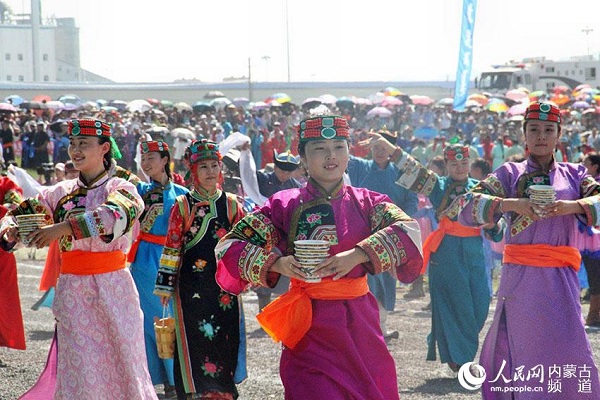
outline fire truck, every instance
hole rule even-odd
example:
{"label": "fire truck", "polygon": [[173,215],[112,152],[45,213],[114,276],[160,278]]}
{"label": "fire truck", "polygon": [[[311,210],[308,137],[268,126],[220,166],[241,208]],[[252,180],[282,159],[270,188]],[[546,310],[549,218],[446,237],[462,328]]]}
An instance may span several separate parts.
{"label": "fire truck", "polygon": [[591,56],[577,56],[565,61],[555,61],[541,57],[527,58],[520,61],[511,61],[503,65],[495,65],[490,69],[482,72],[476,80],[476,86],[479,91],[486,92],[499,93],[522,87],[533,91],[538,90],[551,91],[556,86],[566,86],[573,89],[582,84],[588,84],[592,87],[600,89],[600,61]]}

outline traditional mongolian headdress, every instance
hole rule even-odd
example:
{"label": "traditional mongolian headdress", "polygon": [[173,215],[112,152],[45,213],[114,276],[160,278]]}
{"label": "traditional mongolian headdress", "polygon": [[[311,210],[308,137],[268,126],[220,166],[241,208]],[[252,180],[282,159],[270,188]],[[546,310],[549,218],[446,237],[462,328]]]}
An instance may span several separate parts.
{"label": "traditional mongolian headdress", "polygon": [[444,148],[444,161],[451,161],[458,160],[458,161],[469,158],[469,147],[461,144],[453,144]]}
{"label": "traditional mongolian headdress", "polygon": [[71,119],[68,124],[68,135],[73,136],[80,136],[111,137],[111,131],[110,126],[106,123],[102,121],[95,119]]}
{"label": "traditional mongolian headdress", "polygon": [[167,143],[163,141],[157,140],[159,141],[149,141],[140,143],[140,149],[142,154],[146,154],[150,152],[159,152],[168,151],[169,147]]}
{"label": "traditional mongolian headdress", "polygon": [[349,139],[349,126],[347,120],[341,116],[330,115],[324,116],[313,117],[302,120],[296,128],[299,136],[299,142],[302,143],[313,140],[336,139]]}
{"label": "traditional mongolian headdress", "polygon": [[530,104],[526,111],[525,116],[525,121],[532,120],[537,120],[555,122],[559,124],[561,123],[561,119],[560,110],[557,106],[547,103],[539,102],[535,102]]}
{"label": "traditional mongolian headdress", "polygon": [[195,163],[202,160],[215,160],[220,161],[222,157],[219,151],[219,147],[217,143],[203,139],[192,142],[192,143],[186,150],[186,154],[187,158],[190,163]]}
{"label": "traditional mongolian headdress", "polygon": [[290,172],[295,171],[299,167],[300,163],[300,157],[292,155],[290,151],[285,152],[277,154],[276,150],[273,150],[274,156],[274,163],[279,169]]}

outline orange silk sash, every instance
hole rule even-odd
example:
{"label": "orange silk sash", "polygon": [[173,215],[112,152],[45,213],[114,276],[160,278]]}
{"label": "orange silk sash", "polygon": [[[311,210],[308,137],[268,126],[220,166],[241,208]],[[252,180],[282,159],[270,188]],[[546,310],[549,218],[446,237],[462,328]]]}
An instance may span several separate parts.
{"label": "orange silk sash", "polygon": [[455,221],[450,220],[448,217],[443,217],[439,223],[438,229],[437,229],[428,236],[423,245],[423,266],[421,272],[422,275],[427,267],[431,253],[435,253],[438,249],[445,235],[448,235],[460,237],[472,237],[479,236],[481,233],[480,228],[473,228],[462,225]]}
{"label": "orange silk sash", "polygon": [[503,263],[508,263],[534,267],[570,267],[579,272],[581,262],[581,255],[578,249],[568,246],[553,246],[545,244],[507,244],[504,250]]}
{"label": "orange silk sash", "polygon": [[365,295],[369,292],[367,276],[355,279],[325,280],[318,283],[309,283],[295,279],[291,279],[291,286],[289,291],[277,298],[267,306],[256,317],[263,328],[276,342],[280,341],[287,347],[293,349],[309,330],[312,324],[312,308],[311,299],[326,300],[336,300],[353,299]]}
{"label": "orange silk sash", "polygon": [[125,268],[126,255],[120,250],[109,252],[92,252],[76,250],[76,251],[61,252],[61,274],[90,275],[106,273],[116,271]]}
{"label": "orange silk sash", "polygon": [[127,255],[127,262],[131,263],[135,261],[135,257],[137,253],[139,245],[142,240],[148,242],[164,246],[166,242],[166,236],[160,235],[156,235],[140,231],[137,238],[131,247],[131,248]]}

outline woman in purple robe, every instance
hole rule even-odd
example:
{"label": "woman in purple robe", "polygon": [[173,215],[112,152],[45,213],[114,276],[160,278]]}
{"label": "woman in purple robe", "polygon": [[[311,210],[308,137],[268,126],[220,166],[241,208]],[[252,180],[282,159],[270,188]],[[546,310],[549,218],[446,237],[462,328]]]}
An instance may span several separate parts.
{"label": "woman in purple robe", "polygon": [[[299,153],[311,177],[306,187],[278,192],[268,199],[264,206],[243,218],[219,243],[215,250],[218,259],[217,280],[224,290],[238,294],[250,285],[274,287],[281,276],[290,276],[291,290],[269,304],[257,317],[262,326],[275,340],[284,343],[280,364],[280,374],[285,390],[285,400],[332,399],[389,400],[399,398],[394,361],[386,346],[379,324],[377,301],[369,292],[366,275],[390,270],[401,282],[412,282],[419,274],[422,264],[419,228],[415,220],[410,218],[385,195],[345,185],[342,178],[349,159],[347,120],[336,116],[318,116],[301,121],[299,128]],[[310,283],[294,256],[294,242],[300,238],[329,241],[329,257],[317,266],[316,273],[323,279],[317,283]]]}
{"label": "woman in purple robe", "polygon": [[[600,395],[600,381],[582,320],[577,272],[581,262],[579,251],[578,220],[591,227],[600,223],[600,187],[582,165],[554,161],[553,152],[561,134],[559,108],[547,103],[532,103],[526,112],[523,128],[529,155],[527,160],[519,163],[508,162],[503,164],[464,197],[459,222],[475,226],[496,221],[503,216],[507,219],[509,230],[507,234],[502,273],[495,316],[482,348],[480,363],[485,375],[475,380],[482,385],[483,399],[598,399]],[[550,185],[554,191],[540,195],[548,187],[535,185]]]}

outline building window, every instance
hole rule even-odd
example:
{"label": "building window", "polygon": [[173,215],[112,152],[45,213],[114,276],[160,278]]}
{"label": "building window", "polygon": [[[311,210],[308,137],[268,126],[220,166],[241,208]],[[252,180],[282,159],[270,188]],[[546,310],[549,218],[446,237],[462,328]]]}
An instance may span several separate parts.
{"label": "building window", "polygon": [[590,67],[592,68],[586,68],[585,71],[585,79],[588,80],[595,80],[596,76],[596,68],[594,67]]}
{"label": "building window", "polygon": [[10,61],[11,60],[11,56],[10,53],[6,53],[5,55],[5,59],[6,61]]}
{"label": "building window", "polygon": [[23,55],[22,53],[18,53],[17,56],[17,60],[19,61],[23,61]]}
{"label": "building window", "polygon": [[43,61],[48,61],[48,55],[49,54],[45,53],[43,55]]}
{"label": "building window", "polygon": [[44,80],[45,82],[49,81],[49,76],[48,75],[44,75],[43,81]]}
{"label": "building window", "polygon": [[24,81],[24,76],[23,75],[19,75],[19,81]]}
{"label": "building window", "polygon": [[8,81],[12,81],[12,76],[11,75],[7,75],[6,80]]}
{"label": "building window", "polygon": [[546,67],[546,72],[549,73],[553,73],[554,71],[554,67]]}
{"label": "building window", "polygon": [[565,76],[569,76],[569,72],[567,69],[565,72]]}

